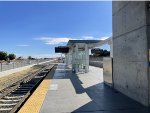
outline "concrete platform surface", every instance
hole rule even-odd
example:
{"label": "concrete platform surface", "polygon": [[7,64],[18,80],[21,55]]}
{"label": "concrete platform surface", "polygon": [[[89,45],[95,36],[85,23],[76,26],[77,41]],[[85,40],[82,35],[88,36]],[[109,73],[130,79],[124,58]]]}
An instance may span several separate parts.
{"label": "concrete platform surface", "polygon": [[100,68],[90,66],[90,70],[89,73],[81,73],[75,74],[70,71],[72,70],[68,68],[63,64],[59,64],[55,72],[54,76],[50,85],[46,96],[43,104],[40,110],[40,113],[150,113],[150,112],[149,108],[145,107],[131,99],[124,95],[105,85],[104,86],[103,79],[103,70]]}

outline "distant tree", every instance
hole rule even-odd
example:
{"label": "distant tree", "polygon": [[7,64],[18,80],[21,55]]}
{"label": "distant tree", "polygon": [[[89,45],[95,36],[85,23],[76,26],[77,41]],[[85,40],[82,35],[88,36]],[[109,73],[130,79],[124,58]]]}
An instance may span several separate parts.
{"label": "distant tree", "polygon": [[24,57],[20,56],[16,59],[19,60],[23,60],[23,58]]}
{"label": "distant tree", "polygon": [[109,56],[110,54],[110,52],[106,50],[103,51],[103,56]]}
{"label": "distant tree", "polygon": [[34,60],[37,59],[30,56],[28,56],[28,59],[30,60]]}
{"label": "distant tree", "polygon": [[14,54],[9,54],[8,56],[9,60],[12,60],[16,58],[16,55]]}
{"label": "distant tree", "polygon": [[35,60],[37,58],[32,58],[30,59]]}
{"label": "distant tree", "polygon": [[95,48],[91,50],[92,56],[93,57],[97,57],[110,56],[110,51],[105,50],[97,48]]}
{"label": "distant tree", "polygon": [[1,51],[0,52],[0,60],[7,60],[7,52]]}
{"label": "distant tree", "polygon": [[28,56],[28,59],[31,60],[33,58],[30,56]]}

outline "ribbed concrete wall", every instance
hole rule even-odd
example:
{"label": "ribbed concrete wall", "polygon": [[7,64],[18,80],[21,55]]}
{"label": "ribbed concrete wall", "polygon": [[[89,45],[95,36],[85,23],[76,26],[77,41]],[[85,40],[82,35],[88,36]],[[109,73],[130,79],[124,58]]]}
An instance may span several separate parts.
{"label": "ribbed concrete wall", "polygon": [[121,92],[130,97],[143,104],[147,106],[149,106],[149,87],[148,62],[148,41],[149,35],[148,37],[147,30],[149,29],[147,25],[148,23],[147,19],[148,17],[146,2],[142,1],[132,2],[128,1],[122,2],[124,1],[115,1],[117,2],[113,2],[113,53],[113,71],[114,87]]}

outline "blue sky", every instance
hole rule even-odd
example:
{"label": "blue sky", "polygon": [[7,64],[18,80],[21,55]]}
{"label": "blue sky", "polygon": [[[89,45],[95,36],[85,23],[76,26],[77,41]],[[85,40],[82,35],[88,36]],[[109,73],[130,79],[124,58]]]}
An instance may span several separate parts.
{"label": "blue sky", "polygon": [[[65,45],[68,39],[100,39],[104,37],[112,36],[112,3],[108,1],[84,2],[71,2],[73,1],[67,2],[54,2],[50,1],[48,2],[0,2],[0,40],[1,38],[0,45],[0,51],[6,51],[9,53],[14,53],[20,56],[27,56],[31,55],[34,57],[46,57],[51,56],[51,57],[55,56],[54,51],[54,46]],[[109,46],[103,46],[104,49],[109,49]]]}

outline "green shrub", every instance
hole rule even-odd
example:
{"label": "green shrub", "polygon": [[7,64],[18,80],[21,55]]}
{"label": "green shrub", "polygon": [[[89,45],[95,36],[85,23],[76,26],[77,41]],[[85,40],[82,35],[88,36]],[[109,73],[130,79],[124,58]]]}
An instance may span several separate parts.
{"label": "green shrub", "polygon": [[16,58],[16,55],[14,54],[9,54],[8,56],[9,60],[12,60]]}
{"label": "green shrub", "polygon": [[0,52],[0,60],[7,60],[7,52],[1,51]]}

